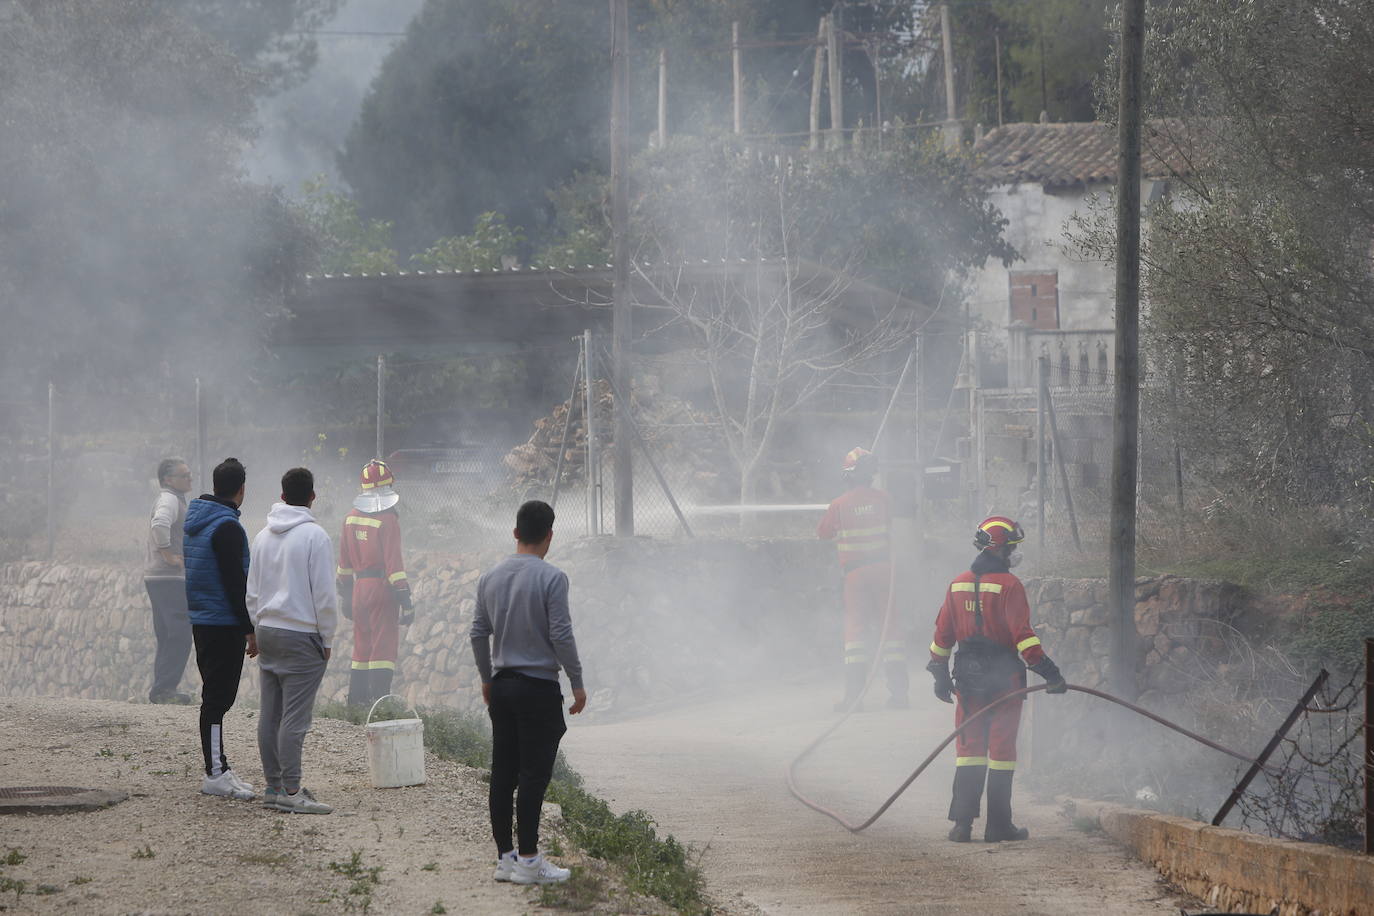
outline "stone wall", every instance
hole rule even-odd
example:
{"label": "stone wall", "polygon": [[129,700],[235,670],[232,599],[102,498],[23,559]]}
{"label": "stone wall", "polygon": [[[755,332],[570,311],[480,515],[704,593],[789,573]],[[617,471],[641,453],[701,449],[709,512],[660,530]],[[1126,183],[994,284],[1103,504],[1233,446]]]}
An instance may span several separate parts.
{"label": "stone wall", "polygon": [[1370,912],[1370,903],[1374,898],[1374,857],[1319,844],[1275,839],[1183,818],[1100,803],[1072,800],[1069,804],[1072,815],[1094,818],[1104,831],[1143,860],[1153,865],[1166,879],[1223,912],[1273,913],[1279,916],[1356,916]]}
{"label": "stone wall", "polygon": [[[1137,694],[1145,706],[1158,705],[1186,689],[1189,681],[1176,675],[1194,665],[1214,665],[1222,633],[1233,628],[1254,630],[1258,625],[1255,600],[1241,588],[1224,582],[1163,576],[1137,579],[1135,617],[1138,635],[1135,660]],[[1048,654],[1058,663],[1069,682],[1108,690],[1112,682],[1108,582],[1104,579],[1065,579],[1045,578],[1026,581],[1033,621]]]}
{"label": "stone wall", "polygon": [[[723,540],[661,541],[600,538],[559,543],[549,558],[570,574],[572,612],[593,710],[604,712],[645,706],[748,679],[760,670],[793,672],[838,660],[839,628],[837,577],[832,545],[809,540]],[[146,594],[139,570],[29,562],[0,565],[0,694],[145,700],[154,644]],[[455,555],[413,553],[407,560],[418,613],[415,624],[404,630],[395,688],[412,703],[474,708],[481,699],[468,641],[477,578],[503,555],[501,551]],[[347,692],[352,627],[343,622],[321,696],[341,700]],[[251,701],[258,693],[251,663],[246,668],[240,696]],[[183,690],[200,683],[191,662]]]}

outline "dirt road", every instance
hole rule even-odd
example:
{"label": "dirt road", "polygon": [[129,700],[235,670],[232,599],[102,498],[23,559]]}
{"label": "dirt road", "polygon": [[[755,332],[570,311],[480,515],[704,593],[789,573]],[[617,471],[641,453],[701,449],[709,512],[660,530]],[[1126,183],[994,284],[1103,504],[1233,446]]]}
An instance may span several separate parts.
{"label": "dirt road", "polygon": [[[493,882],[485,786],[476,770],[428,757],[426,786],[379,790],[371,786],[362,728],[339,720],[317,719],[305,744],[305,783],[337,810],[330,816],[287,815],[244,802],[199,795],[200,761],[195,708],[56,698],[0,698],[0,787],[66,785],[109,788],[129,793],[128,801],[93,813],[50,815],[0,814],[0,913],[81,914],[140,913],[146,916],[370,913],[389,914],[453,913],[510,916],[538,909],[538,890]],[[244,776],[260,783],[252,709],[239,705],[225,719],[226,747]],[[649,911],[634,898],[607,901],[599,912]],[[594,869],[599,866],[573,857],[564,861]]]}
{"label": "dirt road", "polygon": [[[1016,822],[1032,831],[1029,842],[1009,844],[953,844],[944,839],[953,754],[930,769],[879,822],[858,836],[791,799],[783,779],[788,762],[832,720],[833,684],[765,685],[724,700],[614,723],[574,723],[563,742],[571,763],[617,810],[643,808],[680,840],[705,850],[701,860],[717,898],[771,914],[944,914],[1076,916],[1174,914],[1186,901],[1161,882],[1156,873],[1104,838],[1080,832],[1052,806],[1032,804],[1024,788],[1016,796]],[[804,791],[855,821],[870,814],[952,727],[949,709],[928,698],[924,680],[917,680],[915,709],[870,711],[855,716],[805,764],[800,774]]]}

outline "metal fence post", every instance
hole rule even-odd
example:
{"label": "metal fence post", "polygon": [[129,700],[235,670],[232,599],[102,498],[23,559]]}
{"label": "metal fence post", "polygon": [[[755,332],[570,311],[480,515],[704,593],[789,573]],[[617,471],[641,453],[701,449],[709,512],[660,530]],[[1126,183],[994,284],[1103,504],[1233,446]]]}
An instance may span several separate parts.
{"label": "metal fence post", "polygon": [[380,460],[384,460],[385,383],[386,364],[384,355],[380,353],[377,357],[377,379],[375,457]]}
{"label": "metal fence post", "polygon": [[50,382],[48,386],[47,464],[46,507],[46,558],[51,561],[54,555],[56,530],[55,505],[55,384]]}
{"label": "metal fence post", "polygon": [[600,534],[599,516],[599,492],[598,481],[599,475],[598,452],[595,439],[595,430],[594,407],[595,403],[594,382],[595,378],[591,332],[588,328],[583,334],[583,354],[587,443],[587,490],[588,534],[594,536]]}
{"label": "metal fence post", "polygon": [[1374,637],[1366,637],[1365,642],[1365,709],[1364,732],[1364,853],[1374,855]]}
{"label": "metal fence post", "polygon": [[1037,533],[1039,540],[1039,549],[1043,556],[1047,549],[1046,523],[1045,519],[1047,456],[1046,423],[1049,365],[1046,357],[1042,356],[1037,358],[1037,460],[1036,464],[1037,476]]}
{"label": "metal fence post", "polygon": [[195,387],[196,431],[195,464],[197,478],[205,492],[210,492],[209,478],[207,474],[207,434],[206,411],[203,395],[202,382],[200,378],[195,378]]}

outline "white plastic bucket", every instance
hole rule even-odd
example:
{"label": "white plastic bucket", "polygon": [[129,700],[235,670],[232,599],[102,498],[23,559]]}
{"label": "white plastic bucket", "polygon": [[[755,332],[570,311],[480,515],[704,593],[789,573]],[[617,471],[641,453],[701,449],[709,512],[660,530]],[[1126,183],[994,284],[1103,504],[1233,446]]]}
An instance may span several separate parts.
{"label": "white plastic bucket", "polygon": [[372,782],[375,787],[384,788],[420,785],[426,782],[423,737],[423,722],[419,717],[372,722],[371,717],[380,702],[393,694],[379,698],[370,709],[365,726]]}

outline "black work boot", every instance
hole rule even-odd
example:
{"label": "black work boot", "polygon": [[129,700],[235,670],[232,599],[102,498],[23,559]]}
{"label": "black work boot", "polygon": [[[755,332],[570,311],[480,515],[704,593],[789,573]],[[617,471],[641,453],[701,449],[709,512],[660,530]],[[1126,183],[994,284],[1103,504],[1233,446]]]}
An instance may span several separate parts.
{"label": "black work boot", "polygon": [[856,712],[862,711],[861,696],[866,682],[867,666],[861,663],[848,663],[844,666],[845,672],[845,690],[844,697],[834,705],[834,712],[845,712],[851,709]]}
{"label": "black work boot", "polygon": [[948,817],[956,825],[949,831],[948,838],[955,842],[970,842],[972,822],[979,816],[984,783],[987,773],[987,766],[957,766],[955,776],[951,804]]}
{"label": "black work boot", "polygon": [[371,674],[370,670],[354,668],[350,672],[349,688],[346,701],[348,706],[364,708],[370,704]]}
{"label": "black work boot", "polygon": [[1029,839],[1029,829],[1016,827],[1012,821],[1011,799],[1014,770],[989,770],[987,777],[988,815],[985,825],[984,842],[1019,841]]}
{"label": "black work boot", "polygon": [[894,661],[885,662],[885,671],[889,697],[886,704],[888,708],[897,709],[909,709],[909,678],[906,661]]}
{"label": "black work boot", "polygon": [[393,670],[381,668],[371,670],[371,697],[370,702],[374,702],[390,693],[394,674]]}

